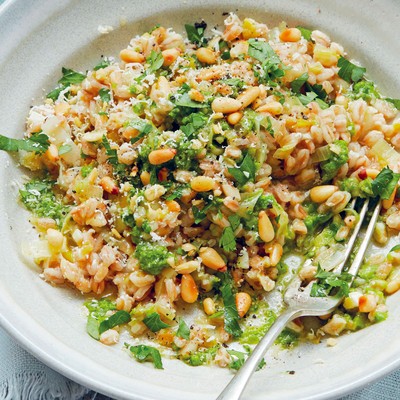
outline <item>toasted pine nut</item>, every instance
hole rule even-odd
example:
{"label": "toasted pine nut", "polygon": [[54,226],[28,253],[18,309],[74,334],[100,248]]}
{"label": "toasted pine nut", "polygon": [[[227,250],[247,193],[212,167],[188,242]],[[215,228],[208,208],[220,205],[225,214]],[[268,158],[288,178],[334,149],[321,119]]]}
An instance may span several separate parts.
{"label": "toasted pine nut", "polygon": [[221,272],[226,272],[227,268],[226,264],[222,257],[219,255],[217,251],[212,248],[208,247],[202,247],[199,251],[199,255],[201,259],[203,264],[210,268]]}
{"label": "toasted pine nut", "polygon": [[122,134],[122,135],[125,139],[129,140],[138,136],[139,134],[139,130],[136,129],[131,127],[127,127]]}
{"label": "toasted pine nut", "polygon": [[196,252],[197,249],[196,248],[193,244],[189,243],[185,243],[182,245],[182,249],[186,252],[189,253]]}
{"label": "toasted pine nut", "polygon": [[196,52],[196,55],[198,59],[201,63],[209,64],[215,64],[216,60],[216,56],[214,52],[209,48],[200,47]]}
{"label": "toasted pine nut", "polygon": [[275,236],[275,232],[272,224],[268,216],[265,211],[261,211],[259,214],[258,221],[258,228],[260,239],[267,243],[273,240]]}
{"label": "toasted pine nut", "polygon": [[228,115],[227,118],[228,123],[232,125],[237,125],[235,124],[239,123],[243,116],[243,113],[239,111],[233,113]]}
{"label": "toasted pine nut", "polygon": [[198,290],[197,286],[193,278],[190,274],[184,274],[182,275],[181,286],[181,296],[183,300],[187,303],[192,303],[196,302],[199,293]]}
{"label": "toasted pine nut", "polygon": [[245,292],[238,292],[235,297],[235,301],[239,316],[242,318],[248,311],[250,307],[252,302],[251,298],[249,294]]}
{"label": "toasted pine nut", "polygon": [[213,178],[204,176],[197,176],[196,178],[195,176],[191,182],[191,188],[197,192],[203,192],[213,190],[215,186],[215,182]]}
{"label": "toasted pine nut", "polygon": [[167,207],[170,212],[178,212],[182,209],[181,208],[179,204],[179,203],[173,200],[168,200],[164,203],[166,203]]}
{"label": "toasted pine nut", "polygon": [[188,94],[189,94],[190,99],[199,102],[203,102],[205,99],[204,95],[198,90],[194,89],[191,89]]}
{"label": "toasted pine nut", "polygon": [[310,197],[313,202],[318,203],[322,203],[326,201],[331,195],[337,191],[338,191],[338,187],[333,185],[320,185],[322,186],[317,186],[312,188],[310,191]]}
{"label": "toasted pine nut", "polygon": [[378,175],[380,171],[378,169],[372,168],[366,168],[365,170],[367,177],[374,179],[375,179],[377,175]]}
{"label": "toasted pine nut", "polygon": [[148,171],[144,171],[140,174],[140,178],[141,180],[143,185],[145,186],[149,184],[150,184],[150,173]]}
{"label": "toasted pine nut", "polygon": [[59,231],[51,228],[47,230],[47,240],[50,247],[56,252],[60,252],[63,245],[64,237],[62,233]]}
{"label": "toasted pine nut", "polygon": [[390,197],[389,198],[382,201],[382,207],[387,210],[388,209],[392,206],[397,192],[397,184],[393,191]]}
{"label": "toasted pine nut", "polygon": [[161,52],[164,59],[163,65],[165,66],[169,66],[177,59],[180,54],[180,50],[177,48],[170,48],[172,49],[167,49]]}
{"label": "toasted pine nut", "polygon": [[212,298],[211,298],[207,297],[209,298],[204,299],[203,303],[203,307],[205,312],[207,315],[211,315],[215,313],[216,311],[215,303]]}
{"label": "toasted pine nut", "polygon": [[362,295],[359,299],[359,308],[360,312],[370,312],[375,310],[377,305],[377,301],[375,296],[371,294],[364,294],[366,295]]}
{"label": "toasted pine nut", "polygon": [[280,33],[280,40],[284,42],[296,42],[300,40],[301,38],[301,31],[297,28],[290,28],[286,29]]}
{"label": "toasted pine nut", "polygon": [[120,56],[121,60],[127,63],[143,63],[145,60],[145,56],[140,53],[130,49],[124,49],[120,52]]}
{"label": "toasted pine nut", "polygon": [[199,262],[194,260],[195,261],[191,261],[185,262],[174,267],[175,271],[181,274],[189,274],[197,270],[199,266]]}
{"label": "toasted pine nut", "polygon": [[266,246],[266,250],[269,254],[270,260],[270,264],[273,268],[274,267],[278,264],[282,256],[283,252],[283,248],[281,244],[277,242],[272,245],[264,245]]}
{"label": "toasted pine nut", "polygon": [[283,105],[280,103],[276,101],[271,101],[273,102],[269,102],[261,106],[256,109],[257,112],[267,112],[273,115],[277,115],[282,114],[283,110]]}
{"label": "toasted pine nut", "polygon": [[119,189],[116,183],[112,178],[108,176],[104,176],[100,181],[100,185],[107,193],[114,194],[114,195],[119,193]]}
{"label": "toasted pine nut", "polygon": [[211,106],[212,106],[212,110],[216,113],[230,114],[237,111],[241,109],[242,105],[242,103],[236,99],[231,98],[227,97],[219,97],[214,99]]}
{"label": "toasted pine nut", "polygon": [[58,149],[56,145],[54,144],[50,144],[45,154],[48,160],[53,163],[56,162],[59,158]]}
{"label": "toasted pine nut", "polygon": [[255,101],[260,94],[260,88],[256,86],[255,87],[251,87],[247,89],[238,96],[236,100],[240,101],[241,105],[241,109],[243,109],[250,105],[253,101]]}
{"label": "toasted pine nut", "polygon": [[240,200],[241,198],[239,190],[235,187],[231,185],[227,184],[223,184],[222,186],[222,190],[225,195],[226,196],[236,200]]}
{"label": "toasted pine nut", "polygon": [[176,149],[168,148],[164,148],[166,149],[160,149],[151,151],[148,157],[149,161],[152,165],[159,165],[167,162],[173,159],[177,153]]}

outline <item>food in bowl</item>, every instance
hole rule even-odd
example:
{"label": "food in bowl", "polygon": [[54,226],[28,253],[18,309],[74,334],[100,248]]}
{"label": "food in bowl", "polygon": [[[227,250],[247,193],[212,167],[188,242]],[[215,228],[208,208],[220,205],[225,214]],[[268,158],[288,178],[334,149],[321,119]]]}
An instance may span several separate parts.
{"label": "food in bowl", "polygon": [[[276,299],[294,272],[306,283],[313,282],[312,296],[326,296],[333,292],[345,297],[342,307],[325,318],[298,319],[290,323],[277,341],[286,348],[303,339],[319,342],[323,336],[333,337],[386,319],[385,297],[400,289],[400,249],[397,245],[387,254],[375,254],[368,259],[349,290],[347,273],[338,275],[331,271],[341,262],[346,241],[359,217],[351,199],[362,197],[381,198],[384,210],[375,228],[374,239],[381,245],[400,230],[400,217],[398,192],[400,135],[399,100],[384,97],[365,75],[366,69],[347,59],[343,48],[321,31],[283,25],[274,28],[230,13],[222,33],[214,28],[212,37],[207,37],[205,22],[185,26],[187,39],[175,31],[158,26],[136,38],[120,53],[120,63],[107,57],[85,74],[64,67],[57,87],[48,94],[45,102],[29,110],[25,139],[0,138],[0,149],[19,152],[20,163],[36,174],[20,191],[21,202],[32,212],[31,222],[38,230],[41,239],[32,245],[32,257],[43,270],[43,279],[55,285],[69,285],[90,297],[85,303],[88,312],[87,331],[94,338],[109,346],[119,341],[120,331],[126,329],[132,336],[126,346],[138,361],[152,360],[156,368],[162,368],[161,353],[193,365],[211,364],[238,369],[284,306]],[[298,271],[285,261],[290,253],[308,260]],[[233,345],[238,342],[244,347],[240,351]],[[273,302],[268,293],[277,292]]]}

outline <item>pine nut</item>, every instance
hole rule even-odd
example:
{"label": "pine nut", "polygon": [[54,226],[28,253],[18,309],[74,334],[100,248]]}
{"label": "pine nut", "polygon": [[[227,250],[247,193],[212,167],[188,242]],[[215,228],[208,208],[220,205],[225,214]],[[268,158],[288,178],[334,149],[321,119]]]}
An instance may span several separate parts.
{"label": "pine nut", "polygon": [[212,110],[216,113],[230,114],[240,110],[242,106],[242,103],[236,99],[231,98],[227,97],[219,97],[214,99],[211,106],[212,106]]}
{"label": "pine nut", "polygon": [[56,253],[60,251],[61,251],[63,245],[64,239],[64,238],[63,234],[59,231],[51,228],[47,230],[47,240],[49,245]]}
{"label": "pine nut", "polygon": [[145,60],[145,56],[140,53],[130,49],[125,49],[120,52],[120,56],[121,60],[127,63],[143,63]]}
{"label": "pine nut", "polygon": [[317,186],[311,189],[310,192],[310,197],[313,202],[318,203],[322,203],[326,201],[331,195],[337,191],[338,191],[338,187],[333,185],[320,185],[322,186]]}
{"label": "pine nut", "polygon": [[227,118],[228,123],[232,125],[237,125],[235,124],[239,123],[243,116],[243,113],[238,111],[228,115]]}
{"label": "pine nut", "polygon": [[58,150],[57,146],[53,144],[50,144],[45,154],[48,160],[53,163],[57,161],[58,161],[59,157]]}
{"label": "pine nut", "polygon": [[196,55],[198,59],[201,63],[209,64],[215,64],[216,62],[216,56],[214,52],[209,48],[207,48],[201,47],[203,48],[200,48],[196,51]]}
{"label": "pine nut", "polygon": [[238,292],[235,297],[235,301],[238,313],[241,318],[247,313],[250,307],[252,302],[251,298],[249,294],[244,292]]}
{"label": "pine nut", "polygon": [[210,268],[221,272],[226,272],[227,268],[226,264],[222,257],[219,255],[217,251],[212,248],[208,247],[202,247],[199,251],[199,255],[201,259],[203,264]]}
{"label": "pine nut", "polygon": [[301,38],[301,31],[297,28],[290,28],[286,29],[280,33],[280,40],[284,42],[296,42],[300,40]]}
{"label": "pine nut", "polygon": [[204,310],[207,315],[211,315],[215,313],[216,311],[215,303],[212,298],[205,298],[203,302],[203,306]]}
{"label": "pine nut", "polygon": [[377,175],[378,175],[380,171],[378,169],[370,168],[366,168],[365,170],[367,177],[372,178],[370,179],[375,179]]}
{"label": "pine nut", "polygon": [[215,185],[215,181],[211,177],[201,176],[197,176],[196,178],[195,176],[191,182],[191,188],[197,192],[204,192],[209,191],[214,189]]}
{"label": "pine nut", "polygon": [[179,203],[173,200],[168,200],[165,202],[167,207],[170,212],[178,212],[182,209],[181,208],[179,204]]}
{"label": "pine nut", "polygon": [[283,252],[283,248],[281,244],[279,243],[275,243],[271,246],[272,245],[265,245],[265,249],[268,254],[269,254],[270,260],[270,264],[273,268],[274,267],[278,264],[282,256]]}
{"label": "pine nut", "polygon": [[171,49],[167,49],[161,52],[164,59],[163,65],[165,66],[169,66],[178,58],[180,54],[180,50],[177,48],[173,48]]}
{"label": "pine nut", "polygon": [[265,211],[261,211],[259,214],[258,223],[258,228],[260,239],[267,243],[273,240],[275,236],[275,234],[273,226],[268,216]]}
{"label": "pine nut", "polygon": [[167,162],[173,159],[177,153],[176,149],[168,148],[164,148],[166,149],[160,149],[151,151],[148,157],[149,161],[152,165],[159,165]]}
{"label": "pine nut", "polygon": [[190,274],[184,274],[183,276],[182,274],[181,287],[181,296],[183,300],[187,303],[193,303],[197,301],[198,295],[199,294],[197,286],[193,278]]}
{"label": "pine nut", "polygon": [[392,206],[397,192],[397,184],[393,191],[390,197],[389,198],[382,201],[382,207],[387,210],[388,209]]}
{"label": "pine nut", "polygon": [[141,180],[143,185],[145,186],[149,184],[150,184],[150,173],[148,171],[144,171],[140,174],[140,178]]}
{"label": "pine nut", "polygon": [[375,310],[377,305],[377,301],[375,296],[371,294],[365,294],[367,295],[362,295],[359,299],[359,311],[362,312],[370,312]]}
{"label": "pine nut", "polygon": [[115,195],[119,193],[119,188],[116,183],[112,178],[108,176],[104,176],[100,181],[100,186],[108,193]]}
{"label": "pine nut", "polygon": [[267,112],[273,115],[278,115],[283,113],[283,105],[280,103],[276,101],[271,101],[273,102],[269,102],[261,106],[256,109],[257,112]]}
{"label": "pine nut", "polygon": [[260,94],[260,88],[258,87],[250,87],[243,92],[238,96],[236,100],[240,101],[241,105],[241,109],[243,109],[250,105],[253,101],[255,101]]}
{"label": "pine nut", "polygon": [[174,267],[175,271],[181,274],[189,274],[197,270],[199,266],[199,262],[197,261],[188,261]]}

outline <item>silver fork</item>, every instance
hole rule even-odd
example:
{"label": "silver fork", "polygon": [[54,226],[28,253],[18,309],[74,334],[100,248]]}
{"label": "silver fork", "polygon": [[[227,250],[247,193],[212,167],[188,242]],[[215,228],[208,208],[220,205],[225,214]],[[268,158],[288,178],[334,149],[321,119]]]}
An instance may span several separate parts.
{"label": "silver fork", "polygon": [[[239,400],[251,376],[263,358],[266,352],[281,332],[290,321],[301,316],[319,316],[327,314],[333,311],[339,306],[343,299],[332,296],[324,297],[310,297],[312,282],[302,289],[300,279],[297,274],[289,284],[285,292],[283,299],[287,306],[285,310],[277,319],[265,335],[254,349],[251,355],[218,397],[217,400]],[[352,275],[350,287],[361,265],[381,209],[381,202],[379,202],[374,209],[363,240],[350,268],[347,272]],[[366,199],[361,209],[359,216],[360,218],[348,242],[343,261],[335,268],[334,273],[341,273],[350,255],[364,219],[368,210],[369,199]],[[355,206],[355,200],[352,205]]]}

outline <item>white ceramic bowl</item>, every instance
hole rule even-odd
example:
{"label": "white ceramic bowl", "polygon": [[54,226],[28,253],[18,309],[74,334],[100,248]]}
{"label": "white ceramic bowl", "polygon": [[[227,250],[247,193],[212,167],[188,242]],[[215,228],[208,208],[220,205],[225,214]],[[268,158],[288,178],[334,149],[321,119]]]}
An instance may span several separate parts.
{"label": "white ceramic bowl", "polygon": [[[24,119],[31,104],[40,102],[42,95],[55,86],[62,66],[83,70],[92,68],[100,59],[100,55],[117,55],[133,35],[146,31],[158,23],[183,31],[183,24],[205,19],[212,26],[223,23],[222,12],[236,11],[242,16],[251,16],[272,25],[281,21],[322,29],[347,49],[350,55],[362,63],[386,95],[395,97],[400,95],[400,43],[395,36],[400,24],[400,3],[394,0],[335,0],[289,0],[283,1],[269,0],[244,2],[236,0],[190,0],[146,1],[129,0],[111,1],[48,0],[24,1],[5,1],[0,10],[0,133],[20,138],[24,128]],[[27,213],[16,203],[17,191],[13,181],[19,180],[22,172],[8,155],[1,153],[0,188],[0,289],[1,325],[30,352],[56,370],[76,381],[113,397],[124,399],[147,399],[202,400],[215,398],[232,376],[229,371],[215,368],[190,367],[176,361],[165,361],[165,371],[156,370],[150,365],[136,363],[120,348],[107,347],[91,339],[85,332],[85,320],[81,312],[82,298],[70,290],[51,287],[40,279],[37,269],[22,259],[20,250],[22,242],[30,240],[35,234],[27,221]],[[268,355],[268,367],[253,376],[243,399],[321,399],[334,398],[367,384],[400,366],[400,317],[399,295],[389,298],[390,318],[385,322],[359,332],[341,337],[336,347],[328,348],[324,344],[301,346],[290,352],[272,349]],[[115,29],[109,35],[100,35],[98,25],[112,25]],[[120,27],[121,18],[128,22],[124,27]],[[287,370],[295,370],[295,375],[288,375]]]}

